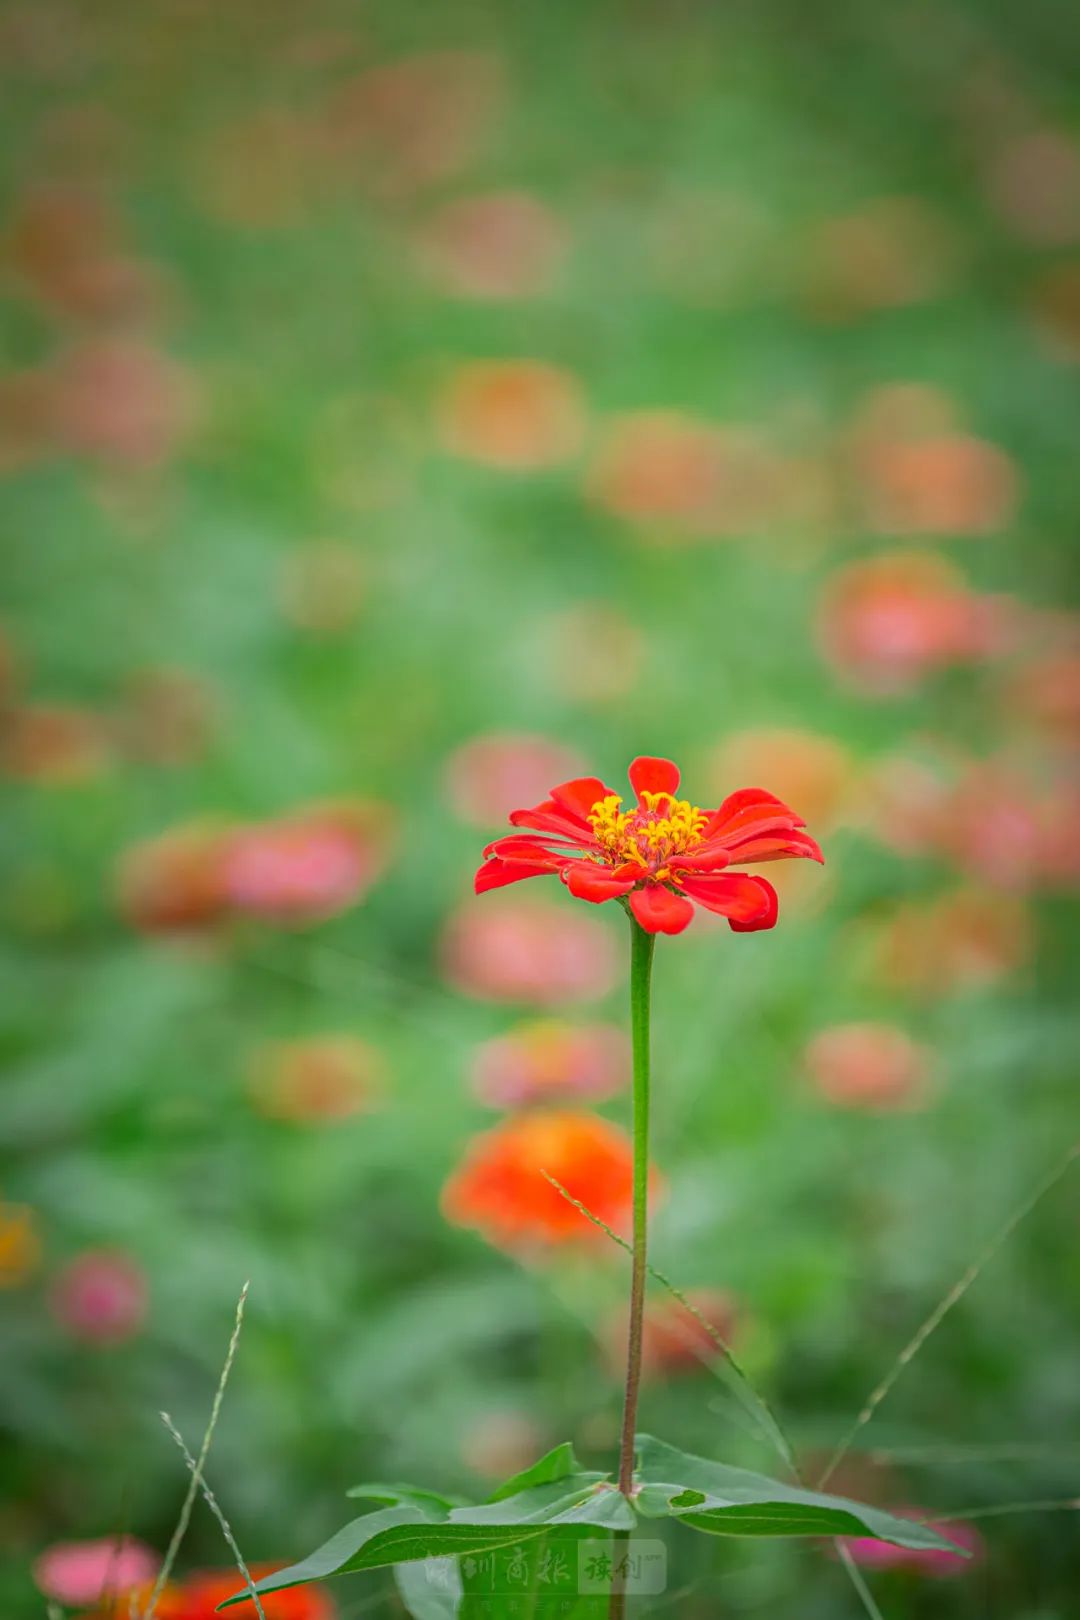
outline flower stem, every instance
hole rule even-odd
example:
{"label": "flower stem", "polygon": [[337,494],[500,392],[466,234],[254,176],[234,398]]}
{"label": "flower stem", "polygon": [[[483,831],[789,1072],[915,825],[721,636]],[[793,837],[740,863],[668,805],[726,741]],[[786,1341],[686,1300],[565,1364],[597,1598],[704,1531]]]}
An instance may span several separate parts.
{"label": "flower stem", "polygon": [[[625,1495],[631,1494],[635,1455],[634,1443],[642,1363],[643,1314],[647,1269],[651,977],[655,940],[631,915],[631,961],[630,994],[633,1065],[633,1182],[632,1271],[625,1387],[617,1488]],[[625,1596],[618,1579],[612,1594],[610,1620],[620,1620],[624,1613]],[[616,1534],[616,1545],[628,1538],[625,1532]]]}

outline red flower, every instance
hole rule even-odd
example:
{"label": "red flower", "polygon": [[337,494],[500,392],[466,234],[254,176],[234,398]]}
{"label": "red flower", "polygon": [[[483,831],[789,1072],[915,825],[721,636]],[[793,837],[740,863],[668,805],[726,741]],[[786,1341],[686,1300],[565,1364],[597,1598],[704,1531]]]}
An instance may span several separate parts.
{"label": "red flower", "polygon": [[[216,1620],[218,1604],[245,1589],[237,1569],[192,1575],[181,1586],[175,1620]],[[260,1596],[266,1620],[335,1620],[338,1608],[322,1586],[304,1585]],[[255,1620],[255,1604],[246,1598],[231,1611],[240,1620]],[[280,1564],[251,1565],[250,1575],[257,1581],[276,1571]]]}
{"label": "red flower", "polygon": [[779,799],[760,788],[746,788],[731,794],[717,810],[702,810],[675,796],[680,780],[679,768],[665,758],[639,757],[630,766],[629,779],[637,797],[636,807],[623,811],[621,797],[596,778],[580,778],[552,788],[550,798],[533,808],[511,812],[511,825],[530,830],[502,837],[489,845],[475,881],[477,894],[534,876],[557,873],[575,896],[597,903],[626,896],[634,917],[647,932],[679,933],[690,923],[695,903],[727,917],[733,930],[750,931],[773,927],[778,913],[775,889],[763,877],[726,872],[728,866],[802,856],[823,861],[819,845],[803,830],[804,822]]}

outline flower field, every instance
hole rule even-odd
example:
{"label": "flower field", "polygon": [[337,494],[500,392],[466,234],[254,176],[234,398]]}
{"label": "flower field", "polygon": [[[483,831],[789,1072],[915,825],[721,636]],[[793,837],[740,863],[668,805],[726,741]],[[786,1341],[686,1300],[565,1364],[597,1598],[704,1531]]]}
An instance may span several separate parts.
{"label": "flower field", "polygon": [[[694,1535],[658,1516],[665,1585],[628,1612],[693,1620],[1074,1620],[1080,1580],[1080,1164],[1076,1164],[1080,628],[1075,595],[1080,339],[1080,116],[1072,21],[1056,1],[733,7],[634,0],[412,3],[2,0],[0,511],[6,543],[0,616],[0,942],[6,991],[0,1009],[0,1614],[205,1620],[244,1580],[203,1497],[166,1568],[190,1473],[160,1414],[198,1454],[245,1284],[250,1288],[204,1475],[256,1579],[304,1558],[359,1512],[344,1493],[380,1480],[390,1511],[468,1513],[567,1440],[575,1452],[527,1488],[605,1491],[620,1458],[633,1174],[628,922],[654,940],[648,1284],[640,1350],[643,1488],[655,1492],[671,1447],[718,1493],[719,1465],[799,1481],[869,1505],[870,1530]],[[272,1592],[265,1620],[549,1614],[418,1583],[413,1564]],[[908,1546],[876,1536],[874,1513],[911,1521]]]}

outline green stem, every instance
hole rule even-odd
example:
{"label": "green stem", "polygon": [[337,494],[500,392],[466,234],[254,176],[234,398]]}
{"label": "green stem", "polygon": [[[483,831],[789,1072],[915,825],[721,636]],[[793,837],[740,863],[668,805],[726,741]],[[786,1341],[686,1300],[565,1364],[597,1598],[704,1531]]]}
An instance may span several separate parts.
{"label": "green stem", "polygon": [[[617,1488],[625,1495],[632,1493],[636,1423],[642,1364],[643,1315],[647,1270],[651,977],[655,940],[631,915],[631,961],[630,994],[633,1063],[633,1187],[632,1270],[625,1387]],[[610,1609],[610,1620],[623,1620],[625,1596],[616,1581]],[[628,1539],[628,1532],[618,1532],[615,1538],[616,1549]]]}

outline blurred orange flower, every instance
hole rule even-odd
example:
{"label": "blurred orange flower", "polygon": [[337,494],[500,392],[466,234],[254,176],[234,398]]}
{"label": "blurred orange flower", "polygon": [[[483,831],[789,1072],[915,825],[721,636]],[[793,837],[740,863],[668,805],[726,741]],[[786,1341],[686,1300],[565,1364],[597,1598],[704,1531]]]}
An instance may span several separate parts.
{"label": "blurred orange flower", "polygon": [[134,845],[121,857],[116,882],[120,909],[132,926],[148,934],[186,932],[205,928],[223,919],[228,910],[224,865],[225,829],[212,823],[195,822]]}
{"label": "blurred orange flower", "polygon": [[341,1121],[376,1105],[386,1076],[380,1053],[360,1038],[346,1034],[327,1034],[302,1039],[269,1043],[256,1050],[250,1065],[250,1092],[257,1108],[268,1116],[293,1122],[314,1123]]}
{"label": "blurred orange flower", "polygon": [[109,755],[107,731],[102,719],[88,710],[64,705],[35,703],[13,709],[5,719],[0,737],[0,757],[5,774],[16,779],[53,786],[66,786],[84,782],[100,774],[108,765]]}
{"label": "blurred orange flower", "polygon": [[895,1025],[866,1022],[839,1025],[821,1031],[810,1040],[804,1052],[804,1063],[817,1092],[826,1101],[838,1106],[883,1111],[918,1107],[924,1101],[931,1065],[929,1052]]}
{"label": "blurred orange flower", "polygon": [[445,448],[458,456],[510,471],[543,470],[565,461],[577,452],[584,436],[585,410],[580,384],[570,372],[541,360],[470,361],[458,367],[445,382],[436,405],[439,433]]}
{"label": "blurred orange flower", "polygon": [[627,1134],[597,1115],[546,1111],[516,1116],[473,1139],[463,1161],[445,1185],[442,1201],[443,1213],[455,1224],[475,1228],[493,1245],[512,1250],[567,1242],[610,1241],[549,1183],[542,1172],[552,1175],[572,1195],[618,1232],[628,1223],[632,1202],[633,1147]]}
{"label": "blurred orange flower", "polygon": [[41,1247],[33,1212],[28,1206],[0,1202],[0,1289],[20,1286],[35,1270],[40,1259]]}
{"label": "blurred orange flower", "polygon": [[601,1024],[574,1025],[554,1020],[539,1020],[521,1024],[503,1036],[486,1042],[476,1049],[473,1060],[473,1089],[481,1101],[498,1108],[517,1108],[570,1100],[602,1100],[626,1086],[630,1075],[630,1051],[628,1039],[619,1027]]}
{"label": "blurred orange flower", "polygon": [[730,780],[769,781],[782,800],[799,806],[800,812],[813,824],[823,826],[834,821],[842,806],[852,777],[852,760],[841,740],[823,733],[784,727],[760,727],[730,734],[712,753],[706,775],[707,785],[719,794]]}
{"label": "blurred orange flower", "polygon": [[1034,930],[1028,909],[1018,897],[964,888],[926,902],[908,902],[900,905],[876,932],[873,954],[876,978],[891,989],[913,991],[934,997],[952,992],[987,988],[1016,970],[1030,958]]}

